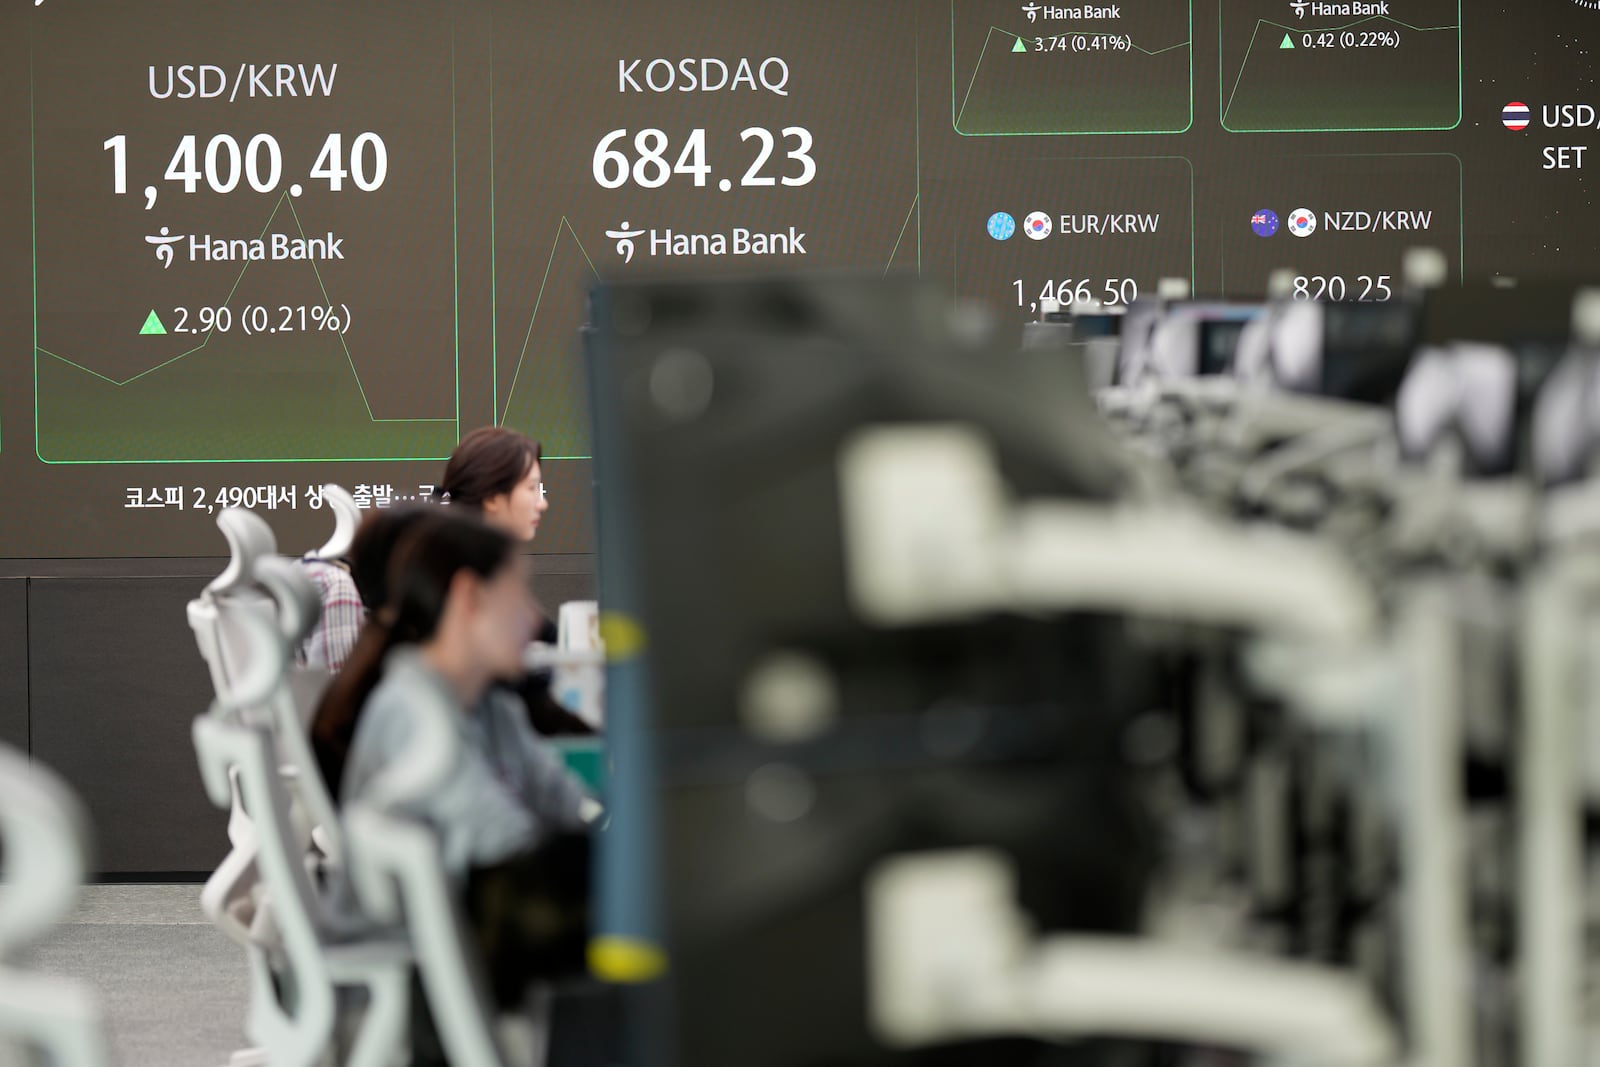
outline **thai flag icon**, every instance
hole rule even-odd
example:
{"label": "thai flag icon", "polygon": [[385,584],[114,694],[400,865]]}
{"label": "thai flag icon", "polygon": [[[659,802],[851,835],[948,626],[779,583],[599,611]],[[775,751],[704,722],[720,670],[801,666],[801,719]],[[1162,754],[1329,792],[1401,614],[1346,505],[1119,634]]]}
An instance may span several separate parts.
{"label": "thai flag icon", "polygon": [[1527,104],[1520,102],[1514,102],[1506,104],[1502,111],[1502,123],[1508,129],[1514,131],[1524,130],[1530,123],[1531,111]]}

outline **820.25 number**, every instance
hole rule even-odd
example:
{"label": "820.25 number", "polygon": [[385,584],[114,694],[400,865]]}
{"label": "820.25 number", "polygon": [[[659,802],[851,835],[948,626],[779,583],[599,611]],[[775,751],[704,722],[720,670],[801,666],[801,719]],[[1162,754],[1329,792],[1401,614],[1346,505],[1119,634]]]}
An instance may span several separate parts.
{"label": "820.25 number", "polygon": [[1362,275],[1350,281],[1341,276],[1299,276],[1295,278],[1293,298],[1298,301],[1328,301],[1385,302],[1392,299],[1391,277],[1387,275],[1372,276]]}

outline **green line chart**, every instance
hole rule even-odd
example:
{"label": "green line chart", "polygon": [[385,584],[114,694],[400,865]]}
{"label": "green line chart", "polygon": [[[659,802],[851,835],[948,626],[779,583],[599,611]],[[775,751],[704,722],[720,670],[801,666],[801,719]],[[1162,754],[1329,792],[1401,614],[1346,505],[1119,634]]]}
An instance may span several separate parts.
{"label": "green line chart", "polygon": [[1224,0],[1219,16],[1219,108],[1223,126],[1233,133],[1403,131],[1447,130],[1460,124],[1462,101],[1460,0],[1408,0],[1405,18],[1384,14],[1330,20],[1317,18],[1318,8],[1346,9],[1344,4],[1304,4],[1313,17],[1292,22],[1280,21],[1280,5],[1263,0]]}
{"label": "green line chart", "polygon": [[[537,437],[547,459],[590,459],[585,385],[576,329],[584,320],[584,289],[603,277],[568,214],[561,215],[544,259],[529,316],[506,389],[496,408],[496,422]],[[915,220],[922,201],[918,193],[909,204],[882,272],[917,270],[919,238],[915,232]],[[501,378],[496,354],[496,382]]]}
{"label": "green line chart", "polygon": [[[279,328],[284,307],[340,308],[315,260],[290,263],[245,261],[220,299],[208,304],[210,328],[183,335],[167,332],[164,311],[153,308],[128,326],[128,347],[152,346],[152,363],[128,375],[106,374],[81,353],[66,354],[44,340],[54,328],[67,328],[60,315],[42,322],[35,357],[37,444],[40,459],[54,463],[327,461],[387,459],[438,459],[448,455],[459,433],[451,394],[416,398],[428,415],[398,415],[375,407],[349,340],[364,336],[359,323],[348,330]],[[298,209],[286,192],[279,196],[256,238],[264,241],[284,210],[301,240],[309,239]],[[244,333],[243,306],[270,306],[266,329]],[[437,355],[453,367],[454,354],[445,345]]]}
{"label": "green line chart", "polygon": [[[505,397],[496,412],[496,422],[539,437],[547,459],[588,458],[587,416],[584,405],[585,387],[578,352],[577,326],[584,321],[583,303],[585,286],[601,277],[569,217],[563,213],[556,227]],[[552,274],[559,279],[567,279],[551,290]]]}
{"label": "green line chart", "polygon": [[1052,19],[1047,6],[1045,19],[1024,23],[1015,4],[993,0],[951,0],[951,123],[956,132],[968,136],[1007,136],[1177,133],[1188,130],[1193,120],[1192,4],[1116,4],[1114,19]]}

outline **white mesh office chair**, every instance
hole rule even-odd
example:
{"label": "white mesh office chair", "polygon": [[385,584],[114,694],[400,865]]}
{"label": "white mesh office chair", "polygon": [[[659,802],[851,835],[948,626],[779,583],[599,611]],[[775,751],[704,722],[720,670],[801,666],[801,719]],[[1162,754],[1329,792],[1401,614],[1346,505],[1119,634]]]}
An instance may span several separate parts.
{"label": "white mesh office chair", "polygon": [[[193,735],[208,795],[221,807],[238,794],[256,831],[256,862],[272,918],[273,940],[267,945],[254,938],[246,950],[252,977],[247,1033],[260,1045],[272,1067],[311,1067],[322,1062],[332,1042],[336,1015],[336,986],[363,986],[368,992],[367,1015],[347,1062],[355,1067],[388,1067],[402,1047],[407,1012],[410,953],[401,941],[378,938],[341,944],[330,939],[324,906],[313,886],[304,861],[306,853],[292,822],[289,793],[279,769],[276,739],[263,708],[281,686],[290,648],[280,632],[253,614],[242,616],[235,635],[258,654],[250,681],[258,681],[275,672],[275,682],[247,691],[236,689],[229,696],[244,698],[232,707],[220,700],[194,722]],[[274,972],[292,989],[292,1006],[276,995]]]}
{"label": "white mesh office chair", "polygon": [[[307,862],[313,832],[326,858],[337,860],[342,838],[337,816],[313,758],[289,684],[290,654],[314,623],[319,609],[315,590],[294,562],[275,555],[270,530],[252,513],[230,509],[218,521],[235,552],[228,568],[190,608],[190,620],[219,690],[217,704],[194,730],[209,793],[221,804],[219,789],[226,787],[235,847],[202,894],[208,916],[244,947],[253,981],[246,1032],[263,1047],[236,1054],[232,1063],[318,1063],[331,1040],[337,1004],[334,987],[359,987],[367,990],[367,1009],[347,1060],[354,1067],[381,1067],[394,1061],[403,1043],[408,1000],[409,950],[398,938],[341,928],[312,883]],[[275,974],[294,992],[292,1007],[279,998]]]}
{"label": "white mesh office chair", "polygon": [[[303,704],[315,692],[314,687],[296,687],[297,676],[304,672],[290,665],[283,683],[270,695],[267,707],[282,763],[280,771],[294,783],[294,793],[304,820],[309,824],[308,832],[330,865],[339,866],[344,855],[343,834],[335,806],[312,751]],[[278,556],[267,556],[256,561],[254,575],[277,609],[279,633],[295,648],[315,624],[321,607],[316,589],[297,562]]]}
{"label": "white mesh office chair", "polygon": [[311,558],[328,561],[344,559],[348,553],[362,518],[360,507],[350,493],[337,483],[327,483],[322,488],[324,501],[335,514],[335,529],[327,542],[310,554]]}
{"label": "white mesh office chair", "polygon": [[[232,550],[229,565],[188,607],[188,619],[219,699],[235,684],[251,653],[238,643],[236,618],[248,613],[270,622],[283,633],[304,632],[314,623],[318,609],[315,594],[298,585],[293,577],[280,580],[273,596],[257,574],[262,561],[275,558],[276,542],[270,528],[258,516],[244,509],[227,509],[216,520]],[[235,941],[249,942],[242,917],[249,912],[248,896],[256,880],[250,859],[255,841],[248,817],[236,801],[230,808],[229,836],[234,848],[209,881],[201,899],[207,915]],[[325,855],[336,860],[336,846],[330,839],[338,835],[332,808],[319,779],[309,780],[308,796],[301,798],[296,814],[302,833],[315,836]],[[297,768],[309,764],[309,748],[301,728],[280,731],[280,745],[286,747],[284,765],[292,778],[300,777]],[[274,708],[313,700],[318,689],[291,678],[290,692],[271,691]]]}
{"label": "white mesh office chair", "polygon": [[[254,561],[277,550],[272,530],[253,513],[230,508],[218,516],[218,525],[231,549],[228,566],[187,607],[187,617],[218,699],[240,687],[247,660],[244,649],[235,647],[219,618],[219,603],[230,598],[241,610],[257,610],[265,621],[270,615],[271,605],[253,583]],[[248,952],[254,949],[251,927],[255,920],[259,874],[256,863],[258,844],[256,831],[235,788],[229,807],[228,836],[231,848],[202,889],[200,906],[213,925]],[[232,1056],[229,1067],[262,1067],[267,1061],[261,1049],[241,1049]],[[260,689],[263,694],[270,691],[271,676],[262,676],[240,690]],[[254,609],[243,606],[254,602]]]}
{"label": "white mesh office chair", "polygon": [[90,990],[75,982],[10,968],[18,951],[35,941],[71,909],[83,878],[88,847],[87,824],[79,803],[57,776],[12,749],[0,745],[0,841],[4,845],[0,881],[6,888],[0,899],[0,1048],[10,1041],[43,1053],[52,1067],[103,1067],[109,1060],[98,1002]]}

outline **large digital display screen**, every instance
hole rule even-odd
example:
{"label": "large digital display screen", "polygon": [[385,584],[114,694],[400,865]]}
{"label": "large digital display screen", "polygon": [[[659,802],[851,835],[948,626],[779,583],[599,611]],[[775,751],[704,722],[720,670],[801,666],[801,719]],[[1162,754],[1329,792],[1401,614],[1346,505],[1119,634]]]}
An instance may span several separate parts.
{"label": "large digital display screen", "polygon": [[316,487],[335,480],[373,509],[425,495],[460,435],[481,424],[507,424],[542,441],[551,510],[536,547],[553,553],[591,550],[588,410],[578,338],[590,285],[610,278],[802,272],[923,273],[1017,329],[1046,301],[1127,304],[1174,275],[1208,297],[1259,298],[1273,269],[1292,268],[1301,297],[1383,301],[1397,292],[1404,250],[1423,243],[1445,251],[1454,283],[1497,276],[1586,280],[1600,262],[1589,175],[1600,117],[1595,77],[1600,11],[1584,0],[1468,3],[1463,0],[1127,0],[1099,5],[977,0],[7,0],[0,24],[0,557],[206,556],[220,551],[214,512],[232,503],[261,510],[290,552],[320,543],[331,524]]}

